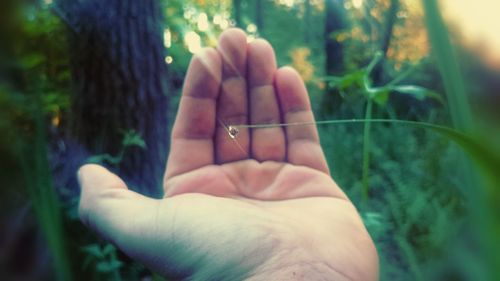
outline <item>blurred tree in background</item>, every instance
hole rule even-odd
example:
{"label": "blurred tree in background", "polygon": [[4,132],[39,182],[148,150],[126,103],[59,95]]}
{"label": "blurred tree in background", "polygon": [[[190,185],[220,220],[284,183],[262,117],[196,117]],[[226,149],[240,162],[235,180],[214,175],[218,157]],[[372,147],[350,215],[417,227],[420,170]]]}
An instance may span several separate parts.
{"label": "blurred tree in background", "polygon": [[[91,155],[107,155],[101,161],[117,169],[131,186],[144,194],[156,197],[160,196],[164,168],[168,147],[168,93],[169,81],[162,36],[164,21],[164,7],[159,0],[141,1],[70,1],[63,0],[54,2],[56,14],[64,20],[68,28],[73,88],[71,123],[69,125],[69,135]],[[129,143],[121,141],[132,132],[138,135],[135,142],[131,137]],[[70,151],[67,157],[73,157],[74,153]],[[121,151],[127,148],[126,152]]]}
{"label": "blurred tree in background", "polygon": [[[106,241],[102,241],[80,225],[77,218],[78,194],[75,171],[84,162],[100,162],[115,170],[136,190],[152,196],[161,196],[161,181],[168,149],[169,129],[175,115],[184,76],[192,54],[207,46],[216,47],[218,34],[234,25],[247,31],[249,41],[263,36],[275,47],[279,65],[291,65],[297,69],[307,84],[316,116],[320,119],[386,118],[405,119],[452,126],[446,72],[437,66],[441,59],[429,42],[422,4],[431,0],[154,0],[140,1],[4,0],[0,5],[0,215],[0,280],[161,280],[158,276],[130,260]],[[358,207],[379,251],[381,266],[381,280],[492,280],[481,245],[490,230],[479,229],[475,213],[495,215],[486,205],[470,199],[459,162],[457,146],[431,131],[388,123],[361,126],[347,123],[320,127],[323,146],[335,179]],[[476,128],[488,132],[488,141],[500,143],[498,120],[500,68],[469,42],[456,24],[449,27],[465,76],[463,91],[469,93]],[[479,185],[471,190],[483,191]],[[489,260],[500,259],[493,254]]]}
{"label": "blurred tree in background", "polygon": [[[325,63],[325,75],[340,75],[344,70],[344,62],[343,45],[341,40],[337,40],[337,36],[347,29],[347,21],[345,13],[344,4],[344,0],[339,0],[335,1],[325,1],[325,56],[326,54]],[[335,89],[327,89],[324,98],[322,111],[330,115],[339,110],[342,100],[339,92]]]}

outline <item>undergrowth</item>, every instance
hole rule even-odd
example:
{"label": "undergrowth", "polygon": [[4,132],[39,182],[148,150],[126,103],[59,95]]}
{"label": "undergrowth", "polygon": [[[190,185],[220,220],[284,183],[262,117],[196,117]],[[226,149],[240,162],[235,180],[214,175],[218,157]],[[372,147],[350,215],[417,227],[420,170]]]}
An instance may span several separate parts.
{"label": "undergrowth", "polygon": [[465,216],[464,202],[459,191],[456,175],[457,171],[455,163],[456,147],[447,140],[432,132],[398,125],[373,125],[372,154],[372,171],[370,177],[370,199],[367,204],[363,203],[362,186],[362,149],[363,143],[362,126],[349,124],[325,127],[320,128],[322,143],[334,178],[358,207],[367,227],[377,246],[380,257],[381,269],[381,280],[444,280],[451,275],[458,276],[460,268],[452,260],[453,253],[448,252],[452,245],[459,243],[457,235],[463,227]]}

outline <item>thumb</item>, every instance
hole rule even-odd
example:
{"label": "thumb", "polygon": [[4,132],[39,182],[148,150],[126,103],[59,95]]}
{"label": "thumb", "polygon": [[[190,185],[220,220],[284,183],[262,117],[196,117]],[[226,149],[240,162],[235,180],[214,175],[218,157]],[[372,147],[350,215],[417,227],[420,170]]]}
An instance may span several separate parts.
{"label": "thumb", "polygon": [[153,226],[154,220],[155,209],[158,204],[158,200],[151,199],[129,190],[124,182],[120,178],[103,167],[98,165],[90,164],[81,167],[78,172],[78,177],[81,188],[81,194],[79,208],[79,213],[81,221],[104,238],[113,243],[126,252],[136,245],[137,246]]}

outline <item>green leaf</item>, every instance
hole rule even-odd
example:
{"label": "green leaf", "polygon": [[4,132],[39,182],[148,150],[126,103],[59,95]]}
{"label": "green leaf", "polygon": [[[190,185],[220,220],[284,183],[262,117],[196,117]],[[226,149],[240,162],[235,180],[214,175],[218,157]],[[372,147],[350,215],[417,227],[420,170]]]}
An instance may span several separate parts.
{"label": "green leaf", "polygon": [[146,147],[146,144],[144,140],[141,135],[137,132],[133,130],[126,131],[122,142],[124,148],[126,147],[133,146],[137,146],[143,149],[147,148]]}
{"label": "green leaf", "polygon": [[90,163],[99,164],[108,163],[114,165],[118,165],[121,161],[122,160],[121,157],[115,157],[111,155],[107,154],[100,154],[92,156],[88,158],[87,157],[86,163]]}
{"label": "green leaf", "polygon": [[48,93],[47,93],[42,96],[42,100],[44,112],[53,112],[60,109],[64,109],[69,107],[70,101],[68,96],[64,94],[55,92],[50,92]]}
{"label": "green leaf", "polygon": [[41,64],[45,61],[45,57],[43,55],[35,53],[24,56],[20,60],[20,62],[21,66],[27,69],[33,68]]}
{"label": "green leaf", "polygon": [[104,273],[108,273],[113,272],[123,266],[123,263],[120,261],[116,260],[113,260],[109,261],[102,261],[97,263],[96,268],[98,272]]}
{"label": "green leaf", "polygon": [[435,92],[429,89],[422,87],[414,85],[400,85],[398,86],[394,86],[390,88],[392,90],[400,94],[405,94],[410,95],[414,97],[419,100],[423,100],[427,98],[431,98],[443,103],[443,100],[441,96]]}
{"label": "green leaf", "polygon": [[338,84],[339,84],[338,87],[342,89],[344,89],[354,85],[361,85],[366,72],[365,70],[359,70],[352,73],[346,75],[342,77]]}
{"label": "green leaf", "polygon": [[104,255],[99,245],[97,244],[91,244],[81,248],[82,251],[98,259],[100,259],[104,258]]}
{"label": "green leaf", "polygon": [[102,252],[104,256],[107,256],[115,252],[116,250],[116,248],[111,244],[106,244],[103,249]]}
{"label": "green leaf", "polygon": [[376,90],[372,90],[373,88],[367,91],[370,96],[371,99],[376,103],[381,106],[385,106],[388,101],[390,93],[390,91],[384,88],[377,88]]}
{"label": "green leaf", "polygon": [[432,127],[433,130],[443,135],[457,144],[466,152],[477,165],[480,171],[488,179],[490,189],[489,192],[494,192],[493,196],[498,199],[500,193],[498,188],[500,187],[500,175],[499,171],[500,163],[500,152],[494,146],[485,144],[481,141],[469,135],[464,134],[454,130],[442,127]]}
{"label": "green leaf", "polygon": [[331,88],[337,88],[341,90],[348,88],[355,85],[361,86],[363,82],[363,78],[367,72],[363,69],[361,69],[347,74],[343,76],[328,76],[321,79],[327,82],[328,82],[328,86]]}

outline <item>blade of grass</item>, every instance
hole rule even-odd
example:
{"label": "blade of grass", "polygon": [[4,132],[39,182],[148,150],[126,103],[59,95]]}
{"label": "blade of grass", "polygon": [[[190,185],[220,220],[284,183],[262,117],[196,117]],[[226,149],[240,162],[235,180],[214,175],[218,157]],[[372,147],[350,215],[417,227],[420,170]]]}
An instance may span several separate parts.
{"label": "blade of grass", "polygon": [[[492,167],[500,167],[483,165],[473,166],[464,156],[460,155],[459,160],[462,169],[466,196],[468,200],[469,209],[474,218],[477,228],[477,234],[483,251],[488,257],[489,273],[492,277],[500,275],[500,257],[498,253],[500,249],[500,219],[498,215],[498,196],[493,196],[493,202],[489,192],[483,192],[484,188],[472,188],[476,186],[491,186],[496,191],[500,185],[498,179],[498,171],[491,171]],[[448,105],[454,127],[462,131],[469,132],[473,131],[474,120],[466,94],[464,81],[459,69],[454,50],[450,40],[448,31],[444,23],[436,0],[422,0],[425,16],[425,21],[434,57],[437,62],[444,84],[447,95]]]}
{"label": "blade of grass", "polygon": [[73,280],[65,243],[62,219],[62,215],[58,198],[54,188],[53,188],[47,153],[47,148],[43,120],[39,105],[35,117],[35,132],[33,141],[20,142],[16,144],[19,157],[23,171],[27,191],[32,204],[32,208],[52,254],[55,273],[58,280],[64,281]]}
{"label": "blade of grass", "polygon": [[440,14],[438,4],[436,0],[422,0],[425,13],[425,21],[427,28],[428,34],[431,44],[433,57],[436,61],[442,78],[444,83],[448,104],[454,127],[463,131],[471,131],[473,124],[472,114],[465,89],[464,81],[459,69],[458,63],[456,59],[455,51],[451,43],[448,31]]}

